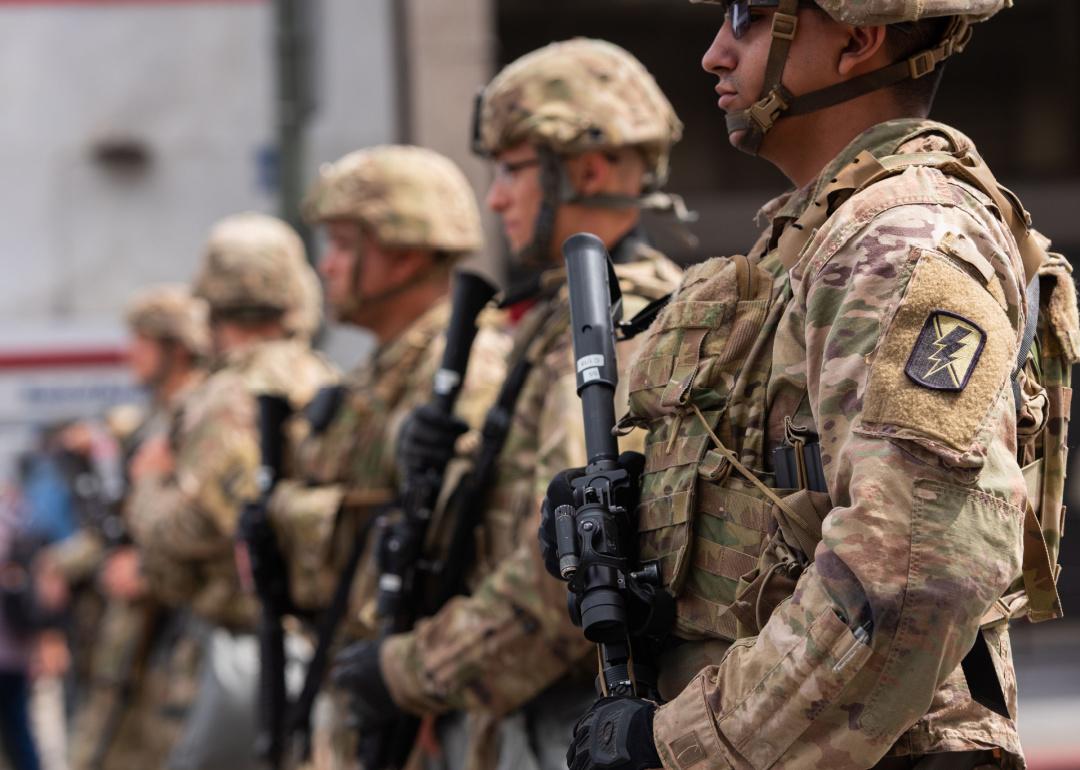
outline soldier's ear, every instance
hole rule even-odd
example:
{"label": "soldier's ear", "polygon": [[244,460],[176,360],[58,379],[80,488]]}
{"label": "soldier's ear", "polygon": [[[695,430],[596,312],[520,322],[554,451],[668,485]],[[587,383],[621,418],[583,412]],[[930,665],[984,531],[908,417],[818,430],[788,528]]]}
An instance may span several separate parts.
{"label": "soldier's ear", "polygon": [[874,70],[891,62],[887,61],[885,45],[887,35],[886,26],[879,26],[865,27],[848,27],[849,31],[847,44],[841,52],[837,65],[838,74],[847,77],[857,76]]}
{"label": "soldier's ear", "polygon": [[611,187],[615,173],[615,167],[616,159],[608,154],[600,151],[588,151],[567,160],[566,164],[568,173],[575,190],[582,196],[592,196],[611,191]]}

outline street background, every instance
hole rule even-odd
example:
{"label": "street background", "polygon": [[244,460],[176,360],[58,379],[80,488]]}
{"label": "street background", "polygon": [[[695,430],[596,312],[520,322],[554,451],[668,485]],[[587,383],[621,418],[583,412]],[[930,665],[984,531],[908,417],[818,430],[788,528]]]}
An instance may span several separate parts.
{"label": "street background", "polygon": [[[657,222],[660,244],[685,262],[747,249],[756,231],[752,216],[760,204],[786,187],[778,172],[729,148],[709,77],[697,64],[721,21],[717,7],[664,0],[0,0],[0,166],[5,171],[0,197],[5,223],[0,234],[0,482],[13,481],[19,455],[35,445],[43,428],[137,398],[123,367],[122,307],[133,290],[148,283],[191,278],[208,226],[226,214],[249,208],[279,213],[296,222],[296,201],[321,164],[362,146],[388,142],[424,143],[459,161],[482,196],[488,180],[484,165],[469,154],[470,115],[475,92],[501,65],[544,43],[577,35],[603,37],[625,46],[649,66],[686,124],[685,140],[674,151],[670,187],[700,213],[694,247]],[[1080,2],[1026,0],[994,22],[977,28],[969,52],[950,62],[933,116],[968,132],[1002,181],[1015,190],[1058,251],[1080,259]],[[1021,696],[1021,728],[1033,770],[1080,768],[1080,622],[1067,620],[1035,628],[1018,628],[1015,641]],[[1070,616],[1080,619],[1080,540],[1079,536],[1064,542],[1062,592]],[[369,347],[364,336],[329,328],[323,343],[343,365],[352,365]],[[481,261],[493,272],[502,243],[489,221],[490,244]]]}

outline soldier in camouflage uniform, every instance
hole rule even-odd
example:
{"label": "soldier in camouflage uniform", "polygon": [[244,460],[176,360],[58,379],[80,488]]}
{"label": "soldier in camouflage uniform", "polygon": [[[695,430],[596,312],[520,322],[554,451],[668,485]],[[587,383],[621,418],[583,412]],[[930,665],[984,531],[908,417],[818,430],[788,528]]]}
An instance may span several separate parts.
{"label": "soldier in camouflage uniform", "polygon": [[[132,488],[127,512],[129,526],[141,554],[144,573],[154,597],[170,605],[186,608],[217,630],[207,636],[209,654],[233,650],[243,657],[255,619],[255,601],[241,590],[234,560],[234,536],[242,504],[256,497],[260,451],[255,397],[262,392],[285,396],[296,409],[307,403],[319,388],[336,379],[332,366],[311,350],[309,339],[318,326],[321,301],[317,278],[307,262],[301,239],[285,222],[263,214],[246,213],[225,218],[212,229],[193,291],[208,303],[214,366],[211,375],[188,395],[174,414],[167,435],[146,441],[131,463]],[[222,717],[215,724],[216,693],[207,684],[223,663],[204,662],[199,698],[193,706],[185,736],[169,759],[172,766],[199,766],[212,751],[221,751],[240,767],[250,758],[254,715],[231,712],[232,724]],[[203,719],[215,726],[223,747],[208,746]],[[253,695],[255,670],[250,670],[250,683],[239,682],[240,689]]]}
{"label": "soldier in camouflage uniform", "polygon": [[[135,547],[121,543],[105,554],[99,580],[107,602],[91,658],[91,682],[77,713],[71,748],[72,766],[77,770],[158,766],[179,735],[183,712],[192,693],[175,687],[194,666],[194,640],[183,633],[181,616],[171,615],[147,593]],[[143,441],[165,434],[175,409],[203,378],[203,363],[210,352],[206,305],[184,286],[164,285],[141,290],[129,305],[126,320],[133,337],[128,361],[136,380],[150,391],[150,409],[133,424],[123,418],[111,422],[126,428],[119,438],[124,458],[128,461]]]}
{"label": "soldier in camouflage uniform", "polygon": [[[469,596],[456,597],[409,633],[351,647],[340,658],[336,676],[353,689],[365,719],[403,709],[431,720],[441,715],[436,731],[443,750],[420,757],[429,768],[563,768],[562,750],[574,720],[591,702],[590,649],[566,617],[561,585],[544,574],[533,544],[539,502],[551,470],[585,459],[584,439],[576,393],[567,296],[560,246],[566,237],[581,230],[595,232],[612,252],[629,316],[673,288],[680,270],[648,244],[638,224],[641,206],[666,180],[669,150],[681,133],[681,122],[647,70],[626,51],[603,41],[578,39],[542,48],[507,66],[483,91],[477,122],[476,149],[493,161],[495,175],[487,196],[517,260],[543,273],[516,330],[509,368],[529,367],[511,417],[494,484],[485,499],[466,503],[483,506]],[[411,460],[461,429],[421,410],[408,421],[401,437],[404,472],[410,475],[424,466]]]}
{"label": "soldier in camouflage uniform", "polygon": [[[769,226],[746,257],[717,258],[694,267],[650,330],[630,374],[630,423],[648,428],[639,522],[641,560],[658,560],[667,590],[677,598],[677,621],[661,665],[661,705],[630,697],[602,699],[578,725],[569,755],[574,770],[641,768],[1023,768],[1007,620],[1025,614],[1035,621],[1059,614],[1051,565],[1059,531],[1069,365],[1078,359],[1075,289],[1064,260],[1050,255],[1013,196],[999,186],[964,134],[926,119],[941,62],[967,44],[972,25],[1011,4],[1003,0],[818,0],[815,8],[793,0],[724,3],[727,16],[702,64],[716,76],[732,144],[775,163],[798,188],[762,209]],[[1038,313],[1040,374],[1025,351]]]}
{"label": "soldier in camouflage uniform", "polygon": [[[309,407],[297,427],[301,440],[292,477],[279,483],[271,501],[271,518],[289,568],[291,601],[299,610],[310,611],[325,608],[358,540],[368,531],[374,517],[396,499],[399,481],[394,460],[394,440],[404,415],[430,398],[434,376],[440,365],[450,308],[447,292],[452,268],[462,258],[481,250],[483,237],[476,197],[463,174],[450,160],[430,150],[412,146],[380,146],[354,152],[324,167],[306,202],[306,217],[326,229],[327,243],[319,264],[331,310],[339,321],[370,330],[378,340],[375,355],[348,374],[340,388],[323,392]],[[509,346],[495,314],[483,316],[457,410],[467,425],[477,428],[504,374],[502,361]],[[336,693],[324,696],[316,715],[314,750],[316,767],[345,768],[355,764],[355,748],[347,712]],[[349,641],[372,636],[373,561],[370,536],[358,569],[340,636]]]}

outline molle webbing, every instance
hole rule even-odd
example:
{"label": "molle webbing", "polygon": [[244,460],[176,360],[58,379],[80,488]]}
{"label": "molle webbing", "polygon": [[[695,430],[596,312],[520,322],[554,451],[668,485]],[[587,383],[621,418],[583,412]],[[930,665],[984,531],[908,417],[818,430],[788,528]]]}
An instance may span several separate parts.
{"label": "molle webbing", "polygon": [[729,611],[742,576],[754,569],[769,532],[771,500],[732,471],[733,461],[746,469],[763,467],[767,383],[771,361],[771,341],[788,293],[758,261],[739,256],[707,262],[690,269],[683,283],[690,288],[676,296],[643,337],[638,357],[630,373],[631,422],[649,427],[641,504],[639,508],[639,558],[659,562],[665,586],[677,597],[677,634],[686,639],[735,639],[736,621]]}
{"label": "molle webbing", "polygon": [[[1038,338],[1039,344],[1055,352],[1054,343],[1063,335],[1042,320],[1049,312],[1046,294],[1061,277],[1053,273],[1055,258],[1048,255],[1039,235],[1032,229],[1030,217],[1013,193],[999,184],[986,164],[944,126],[912,133],[898,143],[898,147],[927,133],[945,133],[956,152],[919,152],[878,158],[864,151],[827,183],[808,205],[803,214],[780,234],[777,250],[780,261],[789,269],[797,263],[810,240],[846,200],[876,183],[912,168],[933,168],[982,192],[993,202],[999,216],[1015,240],[1024,267],[1027,303],[1025,318],[1036,312],[1040,316]],[[1050,427],[1042,433],[1035,454],[1039,459],[1024,469],[1029,481],[1029,502],[1023,529],[1023,582],[991,608],[983,619],[983,625],[992,625],[1023,614],[1035,622],[1062,616],[1056,583],[1064,477],[1064,438]],[[1062,358],[1047,356],[1037,380],[1046,387],[1051,411],[1057,413],[1057,423],[1067,424],[1068,406],[1062,396],[1068,392],[1069,367],[1077,353],[1073,350]],[[1071,278],[1067,278],[1070,292],[1073,288]],[[1047,464],[1054,469],[1046,474]]]}
{"label": "molle webbing", "polygon": [[[1046,258],[1045,252],[1031,228],[1030,217],[1013,193],[999,184],[983,161],[971,152],[923,152],[877,158],[868,152],[862,152],[846,167],[811,201],[803,214],[783,232],[778,245],[779,256],[784,265],[790,269],[797,261],[803,249],[818,228],[824,224],[844,200],[878,182],[913,167],[930,167],[970,185],[986,194],[994,203],[1002,220],[1010,230],[1018,246],[1025,267],[1025,285],[1034,279]],[[950,137],[955,147],[960,144]],[[917,133],[903,141],[916,138]]]}

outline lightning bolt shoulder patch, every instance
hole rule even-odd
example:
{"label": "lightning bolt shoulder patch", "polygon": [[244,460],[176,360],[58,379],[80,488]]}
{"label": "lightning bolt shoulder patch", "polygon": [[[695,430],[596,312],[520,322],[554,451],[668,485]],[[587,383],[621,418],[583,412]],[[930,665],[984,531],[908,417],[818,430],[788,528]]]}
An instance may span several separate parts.
{"label": "lightning bolt shoulder patch", "polygon": [[906,284],[896,286],[903,294],[870,359],[860,421],[855,429],[862,434],[914,441],[957,460],[973,461],[968,453],[982,451],[987,442],[980,435],[1007,385],[1015,357],[1018,335],[1002,306],[989,289],[945,254],[920,249],[913,254],[915,265]]}
{"label": "lightning bolt shoulder patch", "polygon": [[966,387],[978,362],[986,343],[986,333],[974,322],[955,313],[943,310],[936,310],[927,317],[906,364],[905,372],[912,381],[924,387],[934,390],[960,392]]}

